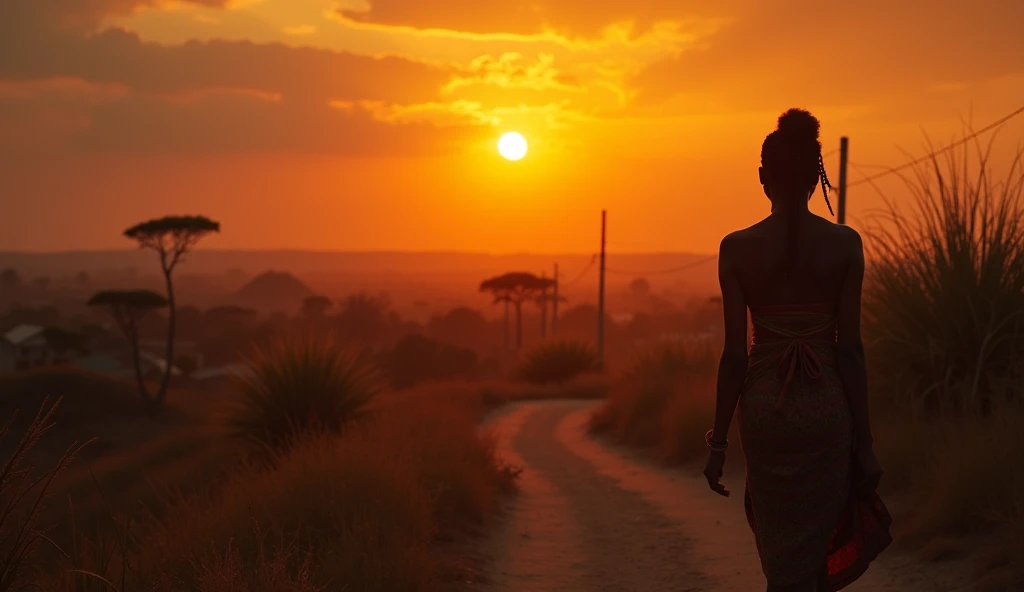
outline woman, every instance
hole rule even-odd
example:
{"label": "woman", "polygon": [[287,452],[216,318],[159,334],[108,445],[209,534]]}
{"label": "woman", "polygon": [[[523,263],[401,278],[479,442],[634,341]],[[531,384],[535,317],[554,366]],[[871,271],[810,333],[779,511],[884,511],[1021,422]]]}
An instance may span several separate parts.
{"label": "woman", "polygon": [[[705,436],[711,451],[704,471],[711,489],[725,496],[730,493],[720,484],[730,424],[738,402],[740,438],[747,465],[745,506],[770,592],[815,592],[840,590],[865,572],[868,563],[889,544],[889,515],[875,491],[882,472],[874,455],[868,411],[865,361],[860,332],[861,289],[864,272],[863,246],[857,231],[811,214],[807,205],[820,181],[828,205],[828,181],[823,167],[818,122],[809,112],[792,108],[778,119],[778,128],[763,141],[759,179],[772,205],[771,215],[751,227],[725,236],[720,247],[719,270],[725,325],[725,345],[719,368],[715,423]],[[753,340],[747,350],[747,309],[753,322]]]}

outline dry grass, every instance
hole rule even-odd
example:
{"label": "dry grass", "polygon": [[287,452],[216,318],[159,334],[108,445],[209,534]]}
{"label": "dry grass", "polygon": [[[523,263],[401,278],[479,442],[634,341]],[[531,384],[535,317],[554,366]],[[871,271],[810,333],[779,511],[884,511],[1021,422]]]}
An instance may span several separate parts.
{"label": "dry grass", "polygon": [[[40,518],[53,481],[75,458],[81,447],[76,445],[68,449],[49,469],[39,473],[30,461],[33,449],[52,426],[52,418],[61,401],[51,404],[44,400],[37,413],[27,426],[22,437],[11,453],[0,465],[0,592],[25,589],[31,585],[29,575],[35,566],[39,546],[48,541],[45,525],[41,524]],[[10,421],[0,429],[0,440],[8,436],[16,418],[12,417]]]}
{"label": "dry grass", "polygon": [[[477,431],[478,410],[471,399],[452,396],[435,398],[411,391],[379,401],[371,420],[343,433],[306,433],[290,450],[277,452],[269,463],[239,464],[239,457],[224,453],[209,472],[196,477],[209,446],[231,442],[225,434],[211,434],[202,446],[178,435],[137,454],[128,451],[97,464],[95,486],[103,496],[89,508],[76,507],[75,526],[79,536],[66,549],[71,558],[43,582],[48,589],[69,591],[144,590],[306,591],[343,589],[355,591],[430,590],[439,585],[443,568],[435,552],[435,542],[480,530],[495,511],[500,496],[513,487],[514,473],[495,458],[493,441]],[[144,473],[151,467],[164,467],[160,479],[192,476],[193,487],[151,495],[148,510],[131,512],[119,489],[139,487],[127,476]],[[69,490],[87,485],[77,478],[68,482]],[[82,527],[87,521],[98,527],[92,531]],[[223,473],[233,460],[236,468]]]}
{"label": "dry grass", "polygon": [[703,435],[712,424],[714,419],[716,361],[710,349],[694,349],[678,346],[656,347],[641,354],[614,385],[605,403],[593,413],[590,423],[590,431],[607,435],[619,443],[648,450],[659,458],[668,462],[683,463],[702,458],[707,450]]}
{"label": "dry grass", "polygon": [[545,342],[530,349],[524,356],[514,374],[520,380],[534,385],[565,384],[582,375],[593,374],[601,371],[596,349],[587,342],[571,340],[558,339]]}
{"label": "dry grass", "polygon": [[943,417],[914,416],[884,417],[876,422],[876,451],[886,472],[885,485],[891,491],[903,491],[914,497],[914,511],[906,520],[907,534],[914,537],[940,537],[952,534],[968,534],[1020,522],[1024,516],[1021,512],[1024,469],[1024,407],[1015,402],[1000,404],[991,416]]}

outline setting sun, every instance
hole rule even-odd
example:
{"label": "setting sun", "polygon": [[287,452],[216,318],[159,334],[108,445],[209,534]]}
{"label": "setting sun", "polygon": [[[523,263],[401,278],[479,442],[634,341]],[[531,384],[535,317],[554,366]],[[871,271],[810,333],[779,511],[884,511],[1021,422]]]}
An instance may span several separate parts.
{"label": "setting sun", "polygon": [[517,132],[507,132],[498,140],[498,150],[501,155],[508,160],[513,161],[517,161],[523,158],[527,154],[528,146],[526,139],[522,135]]}

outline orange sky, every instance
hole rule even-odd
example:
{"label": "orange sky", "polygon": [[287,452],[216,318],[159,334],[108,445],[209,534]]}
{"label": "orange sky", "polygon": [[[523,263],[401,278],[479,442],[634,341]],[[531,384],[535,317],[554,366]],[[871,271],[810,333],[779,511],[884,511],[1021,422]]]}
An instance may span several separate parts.
{"label": "orange sky", "polygon": [[[0,6],[0,250],[51,250],[129,247],[119,232],[137,220],[172,213],[203,213],[223,222],[223,234],[204,243],[208,247],[586,252],[596,249],[601,207],[609,210],[609,243],[618,250],[714,250],[724,232],[756,221],[768,211],[756,177],[760,143],[785,107],[805,106],[821,118],[826,152],[848,134],[853,163],[898,164],[921,151],[924,130],[940,145],[954,138],[967,117],[980,127],[1024,104],[1024,3],[999,0],[860,1],[512,0],[6,0]],[[527,158],[514,164],[500,159],[493,146],[501,132],[521,131],[532,144]],[[853,225],[881,202],[872,189],[862,185],[850,191],[850,220]],[[1024,134],[1024,116],[1005,128],[1000,145],[1006,154]],[[881,187],[898,198],[901,184],[892,178]],[[834,180],[839,176],[834,155],[826,163]],[[814,210],[827,213],[818,196]]]}

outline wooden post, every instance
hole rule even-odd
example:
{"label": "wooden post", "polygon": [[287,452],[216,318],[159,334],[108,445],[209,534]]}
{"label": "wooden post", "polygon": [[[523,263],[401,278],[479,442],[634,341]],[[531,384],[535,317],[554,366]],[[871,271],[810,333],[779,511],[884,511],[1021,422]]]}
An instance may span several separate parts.
{"label": "wooden post", "polygon": [[553,306],[551,322],[551,334],[555,335],[557,331],[558,310],[559,298],[559,276],[558,263],[554,264]]}
{"label": "wooden post", "polygon": [[[540,315],[541,316],[540,323],[540,331],[542,340],[546,338],[547,334],[547,312],[550,295],[549,297],[548,287],[544,287],[541,292],[540,299],[541,308]],[[546,274],[542,272],[541,275],[541,279],[546,279]]]}
{"label": "wooden post", "polygon": [[507,352],[510,348],[510,301],[505,298],[504,305],[504,350]]}
{"label": "wooden post", "polygon": [[605,259],[606,237],[606,211],[602,209],[601,224],[600,265],[599,274],[599,289],[597,331],[597,351],[599,368],[604,370],[604,322],[605,300]]}
{"label": "wooden post", "polygon": [[847,174],[848,152],[849,143],[847,137],[842,137],[840,147],[839,191],[837,209],[837,224],[845,224],[846,216],[847,182]]}

